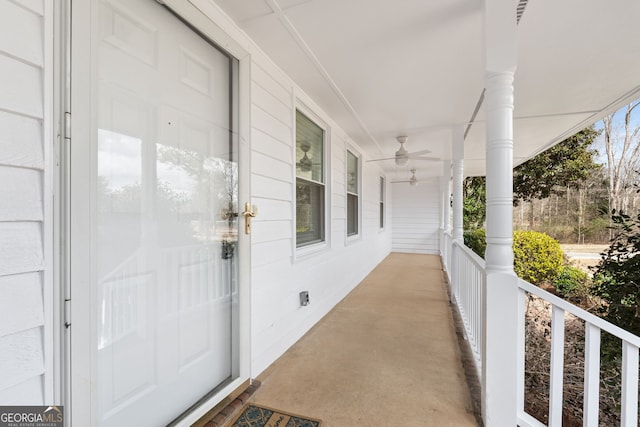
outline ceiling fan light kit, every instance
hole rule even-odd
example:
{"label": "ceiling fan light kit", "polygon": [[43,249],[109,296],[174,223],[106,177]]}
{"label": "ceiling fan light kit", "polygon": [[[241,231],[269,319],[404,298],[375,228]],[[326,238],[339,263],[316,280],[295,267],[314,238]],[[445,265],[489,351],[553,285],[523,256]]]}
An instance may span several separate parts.
{"label": "ceiling fan light kit", "polygon": [[391,181],[391,183],[408,183],[412,186],[416,186],[418,183],[418,179],[415,174],[416,173],[416,169],[414,168],[412,169],[411,170],[411,175],[409,179],[408,180],[398,181]]}
{"label": "ceiling fan light kit", "polygon": [[403,144],[407,141],[408,137],[406,136],[399,136],[395,139],[400,143],[400,147],[395,153],[395,157],[396,165],[400,166],[407,165],[409,158],[409,152],[405,149]]}
{"label": "ceiling fan light kit", "polygon": [[391,158],[385,158],[369,160],[370,161],[395,160],[395,164],[398,166],[403,166],[407,164],[410,159],[417,160],[432,160],[430,161],[441,160],[434,157],[422,157],[423,153],[424,154],[430,153],[430,150],[421,150],[416,152],[410,153],[404,146],[408,139],[408,136],[403,135],[396,137],[396,139],[401,147],[395,152],[395,156]]}

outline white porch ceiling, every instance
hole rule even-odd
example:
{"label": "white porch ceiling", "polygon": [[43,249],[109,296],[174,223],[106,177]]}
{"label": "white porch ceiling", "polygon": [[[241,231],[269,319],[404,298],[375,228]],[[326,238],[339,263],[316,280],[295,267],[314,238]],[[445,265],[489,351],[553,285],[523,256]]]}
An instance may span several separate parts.
{"label": "white porch ceiling", "polygon": [[[410,152],[429,149],[436,158],[451,159],[452,127],[468,125],[484,89],[482,16],[483,2],[479,0],[265,0],[214,0],[247,34],[365,150],[368,158],[391,157],[399,146],[394,137],[401,135],[410,136],[406,147]],[[635,36],[640,8],[638,0],[529,0],[518,27],[518,67],[515,79],[514,159],[518,164],[594,122],[607,113],[640,96],[640,38]],[[484,111],[482,105],[465,139],[465,175],[484,175]],[[418,168],[418,176],[441,175],[443,162],[410,161],[410,166]],[[397,169],[393,161],[380,162],[389,172]],[[513,1],[515,20],[517,1]]]}

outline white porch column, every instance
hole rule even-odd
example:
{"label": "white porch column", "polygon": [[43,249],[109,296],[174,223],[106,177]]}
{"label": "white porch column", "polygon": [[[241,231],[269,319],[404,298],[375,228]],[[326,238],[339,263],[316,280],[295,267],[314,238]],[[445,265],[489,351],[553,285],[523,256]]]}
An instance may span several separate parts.
{"label": "white porch column", "polygon": [[451,163],[445,160],[443,168],[443,173],[441,177],[440,187],[441,193],[441,202],[442,206],[441,213],[440,225],[442,229],[446,232],[450,232],[450,213],[451,191],[450,185],[451,179]]}
{"label": "white porch column", "polygon": [[464,168],[463,164],[464,160],[464,128],[461,126],[455,126],[452,132],[453,152],[453,168],[452,172],[453,176],[453,231],[452,236],[454,240],[463,240],[463,178]]}
{"label": "white porch column", "polygon": [[[447,273],[449,281],[449,285],[452,285],[452,268],[451,264],[452,258],[450,242],[451,242],[449,238],[445,237],[443,233],[450,233],[450,215],[451,211],[450,207],[451,199],[451,161],[445,161],[443,167],[440,183],[440,199],[441,205],[440,216],[441,214],[440,225],[443,232],[441,235],[440,247],[443,258],[443,263]],[[453,301],[453,289],[451,289],[450,296]]]}
{"label": "white porch column", "polygon": [[482,377],[482,404],[484,424],[488,427],[516,426],[517,422],[517,398],[518,394],[517,367],[518,301],[517,278],[513,270],[512,218],[513,120],[513,82],[516,65],[516,0],[485,0],[485,18],[484,22],[486,57],[486,84],[485,99],[486,121],[486,174],[487,216],[486,223],[487,247],[485,255],[487,276],[484,294],[485,301],[483,314],[484,326]]}

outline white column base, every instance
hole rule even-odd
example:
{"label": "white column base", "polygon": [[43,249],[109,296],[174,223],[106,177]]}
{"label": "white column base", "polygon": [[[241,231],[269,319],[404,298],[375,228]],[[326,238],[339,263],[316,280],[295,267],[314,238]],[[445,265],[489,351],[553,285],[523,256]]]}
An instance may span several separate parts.
{"label": "white column base", "polygon": [[484,322],[485,326],[483,338],[482,387],[482,410],[483,420],[486,427],[517,426],[517,388],[518,360],[517,356],[518,312],[518,279],[514,272],[488,272],[484,292]]}

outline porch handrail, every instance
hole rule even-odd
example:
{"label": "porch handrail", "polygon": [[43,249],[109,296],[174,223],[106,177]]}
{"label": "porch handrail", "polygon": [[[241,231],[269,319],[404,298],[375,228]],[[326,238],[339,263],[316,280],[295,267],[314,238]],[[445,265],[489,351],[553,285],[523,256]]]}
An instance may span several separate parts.
{"label": "porch handrail", "polygon": [[546,425],[525,412],[524,408],[525,376],[525,335],[524,324],[526,312],[525,304],[527,292],[540,298],[551,305],[551,353],[548,427],[562,426],[565,331],[565,313],[570,313],[585,322],[584,385],[583,425],[589,427],[599,425],[600,351],[601,331],[605,331],[622,341],[622,360],[621,427],[638,426],[638,373],[640,337],[606,321],[526,281],[519,279],[519,333],[518,352],[520,359],[518,377],[518,419],[521,426],[541,427]]}
{"label": "porch handrail", "polygon": [[609,333],[640,348],[640,337],[637,336],[585,310],[566,301],[561,298],[530,283],[519,278],[519,288],[537,296],[557,307]]}

